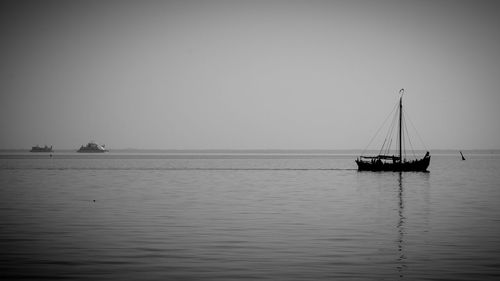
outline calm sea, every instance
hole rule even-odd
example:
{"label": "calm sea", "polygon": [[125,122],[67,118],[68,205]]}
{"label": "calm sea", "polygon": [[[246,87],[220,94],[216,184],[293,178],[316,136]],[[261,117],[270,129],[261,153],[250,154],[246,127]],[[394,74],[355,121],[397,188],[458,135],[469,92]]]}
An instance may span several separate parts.
{"label": "calm sea", "polygon": [[432,154],[430,173],[357,172],[354,160],[356,155],[350,153],[264,152],[196,152],[164,153],[138,151],[101,154],[54,153],[52,157],[42,153],[0,153],[0,276],[5,279],[142,280],[481,280],[500,278],[500,153],[465,153],[467,161],[461,161],[458,153]]}

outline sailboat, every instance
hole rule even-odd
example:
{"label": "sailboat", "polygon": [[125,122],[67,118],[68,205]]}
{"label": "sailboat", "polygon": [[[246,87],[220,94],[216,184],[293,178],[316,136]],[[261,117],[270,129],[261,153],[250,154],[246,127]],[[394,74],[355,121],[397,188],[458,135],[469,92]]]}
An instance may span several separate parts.
{"label": "sailboat", "polygon": [[[393,120],[398,119],[397,139],[398,145],[396,155],[389,153],[392,142],[392,138],[388,140],[387,136],[378,155],[371,156],[361,155],[355,161],[358,166],[358,171],[426,171],[429,165],[431,156],[428,150],[423,158],[410,160],[407,158],[407,154],[405,150],[404,138],[405,132],[407,129],[404,123],[403,112],[403,99],[404,89],[400,89],[400,95],[399,104]],[[394,127],[391,127],[388,136],[394,131]],[[393,122],[394,125],[397,122]]]}

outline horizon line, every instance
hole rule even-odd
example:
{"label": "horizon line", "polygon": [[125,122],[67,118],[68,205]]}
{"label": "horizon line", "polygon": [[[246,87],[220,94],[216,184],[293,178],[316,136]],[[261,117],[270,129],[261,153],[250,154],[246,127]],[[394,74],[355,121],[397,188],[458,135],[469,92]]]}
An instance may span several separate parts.
{"label": "horizon line", "polygon": [[[157,151],[180,152],[283,152],[287,151],[306,152],[317,152],[340,151],[378,151],[378,149],[345,148],[113,148],[109,151]],[[414,152],[421,151],[500,151],[500,148],[470,148],[466,149],[450,148],[438,148],[436,149],[415,149]],[[29,148],[0,148],[0,152],[15,151],[29,151]],[[66,148],[56,149],[54,146],[54,151],[76,151],[78,148]]]}

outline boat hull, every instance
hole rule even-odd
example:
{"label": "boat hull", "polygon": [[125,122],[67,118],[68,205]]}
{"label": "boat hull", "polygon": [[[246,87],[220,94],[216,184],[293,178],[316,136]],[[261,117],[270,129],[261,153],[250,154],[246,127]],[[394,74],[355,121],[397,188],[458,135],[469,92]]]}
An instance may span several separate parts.
{"label": "boat hull", "polygon": [[48,146],[41,147],[39,146],[35,146],[29,151],[32,152],[54,152],[52,146],[48,147]]}
{"label": "boat hull", "polygon": [[55,152],[51,149],[31,149],[30,152]]}
{"label": "boat hull", "polygon": [[430,156],[427,156],[421,159],[413,161],[400,163],[398,162],[390,163],[386,163],[379,161],[368,161],[356,160],[355,162],[357,163],[359,171],[409,171],[426,172],[428,167],[430,163]]}
{"label": "boat hull", "polygon": [[76,151],[79,153],[104,153],[109,151],[107,150],[82,150],[80,149]]}

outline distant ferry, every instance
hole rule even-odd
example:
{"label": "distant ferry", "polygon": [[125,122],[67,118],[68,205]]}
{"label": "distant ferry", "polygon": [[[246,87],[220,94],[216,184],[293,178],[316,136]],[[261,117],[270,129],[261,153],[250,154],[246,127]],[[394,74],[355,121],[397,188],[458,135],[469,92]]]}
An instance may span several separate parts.
{"label": "distant ferry", "polygon": [[29,151],[32,152],[53,152],[53,147],[51,146],[49,147],[46,145],[43,147],[36,145],[38,146],[33,146],[31,150]]}
{"label": "distant ferry", "polygon": [[102,145],[102,146],[94,142],[89,142],[86,146],[82,145],[77,151],[77,152],[82,153],[100,153],[107,152],[109,151],[105,149],[105,145]]}

